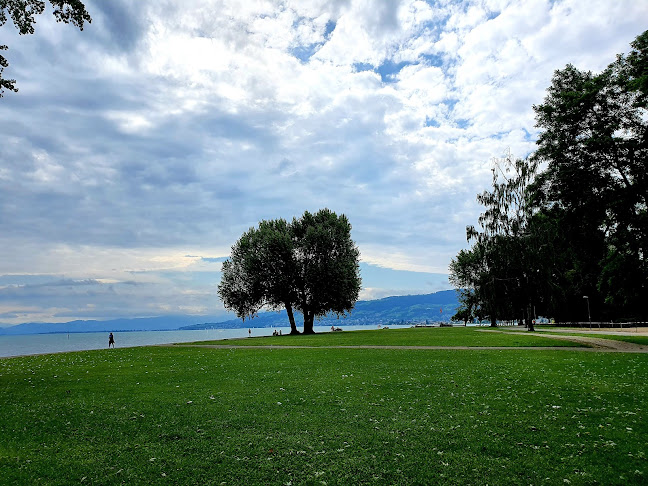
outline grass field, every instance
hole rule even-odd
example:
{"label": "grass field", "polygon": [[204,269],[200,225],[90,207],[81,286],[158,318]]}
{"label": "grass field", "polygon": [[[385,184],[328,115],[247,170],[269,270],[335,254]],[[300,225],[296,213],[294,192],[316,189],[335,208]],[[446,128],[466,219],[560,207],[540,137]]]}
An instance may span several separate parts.
{"label": "grass field", "polygon": [[508,333],[504,334],[487,332],[489,328],[480,328],[446,327],[444,328],[425,328],[391,329],[334,332],[303,336],[276,336],[215,341],[205,341],[196,344],[230,344],[250,346],[265,346],[269,345],[286,346],[379,346],[435,346],[506,347],[583,346],[583,344],[566,341],[560,341],[530,333]]}
{"label": "grass field", "polygon": [[[552,484],[646,484],[648,469],[646,459],[648,384],[648,355],[572,351],[360,349],[329,348],[291,349],[149,347],[85,352],[0,360],[0,484],[313,484],[454,484],[459,485]],[[349,332],[326,335],[334,340]]]}

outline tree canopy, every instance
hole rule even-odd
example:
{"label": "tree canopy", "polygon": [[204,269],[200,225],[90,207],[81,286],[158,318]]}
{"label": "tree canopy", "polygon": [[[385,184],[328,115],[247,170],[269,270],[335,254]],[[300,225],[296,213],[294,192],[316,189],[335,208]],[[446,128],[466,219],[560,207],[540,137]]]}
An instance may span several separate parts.
{"label": "tree canopy", "polygon": [[350,237],[351,225],[345,215],[338,216],[327,208],[312,214],[307,211],[299,218],[294,218],[291,224],[282,219],[260,222],[257,228],[250,228],[233,246],[230,258],[224,262],[218,292],[226,308],[232,310],[241,318],[253,317],[263,308],[278,310],[285,307],[289,319],[292,333],[298,333],[292,309],[300,311],[304,319],[304,333],[313,333],[314,319],[332,312],[338,315],[344,315],[352,310],[359,295],[361,281],[359,274],[359,251]]}
{"label": "tree canopy", "polygon": [[[31,34],[35,32],[36,15],[42,14],[45,9],[45,0],[0,0],[0,26],[3,26],[10,18],[21,35]],[[53,14],[58,22],[72,24],[83,30],[85,22],[91,23],[92,20],[83,3],[79,0],[48,0],[53,8]],[[6,58],[0,54],[0,97],[2,97],[5,89],[16,92],[19,90],[15,86],[16,80],[2,78],[3,69],[9,66]],[[7,45],[0,45],[0,51],[9,49]]]}
{"label": "tree canopy", "polygon": [[[451,282],[464,290],[465,297],[461,317],[471,315],[470,310],[480,308],[495,323],[495,319],[515,319],[523,313],[528,324],[532,309],[562,320],[582,320],[584,312],[583,296],[587,296],[598,319],[621,318],[646,319],[646,310],[643,301],[648,293],[648,270],[646,252],[648,248],[647,180],[648,132],[648,34],[647,30],[631,44],[632,50],[627,56],[621,55],[600,74],[582,71],[571,65],[555,72],[544,102],[534,107],[539,135],[536,151],[524,160],[508,161],[510,176],[496,164],[492,188],[477,197],[485,209],[478,221],[480,229],[467,228],[469,241],[474,241],[472,249],[461,252],[450,264]],[[497,180],[498,171],[504,180]]]}

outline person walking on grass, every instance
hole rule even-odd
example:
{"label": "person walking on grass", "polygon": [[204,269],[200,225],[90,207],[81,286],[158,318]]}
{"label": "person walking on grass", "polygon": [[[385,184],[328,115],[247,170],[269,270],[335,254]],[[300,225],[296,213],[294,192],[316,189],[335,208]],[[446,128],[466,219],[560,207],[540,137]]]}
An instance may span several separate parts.
{"label": "person walking on grass", "polygon": [[112,345],[113,349],[115,347],[115,343],[113,334],[112,331],[109,335],[109,349]]}

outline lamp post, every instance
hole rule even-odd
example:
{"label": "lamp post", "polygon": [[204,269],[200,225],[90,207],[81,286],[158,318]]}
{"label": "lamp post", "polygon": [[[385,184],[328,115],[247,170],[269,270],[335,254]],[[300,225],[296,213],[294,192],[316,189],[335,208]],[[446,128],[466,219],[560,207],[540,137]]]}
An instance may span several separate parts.
{"label": "lamp post", "polygon": [[590,309],[589,300],[588,296],[583,296],[583,298],[587,301],[588,315],[589,327],[591,331],[591,318]]}

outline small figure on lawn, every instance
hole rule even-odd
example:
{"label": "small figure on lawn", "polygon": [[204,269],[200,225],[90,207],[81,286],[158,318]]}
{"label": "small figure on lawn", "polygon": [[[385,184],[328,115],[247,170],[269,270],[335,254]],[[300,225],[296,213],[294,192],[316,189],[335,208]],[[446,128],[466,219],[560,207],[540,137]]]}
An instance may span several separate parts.
{"label": "small figure on lawn", "polygon": [[109,349],[112,345],[113,349],[115,347],[115,343],[113,334],[112,331],[109,335]]}

